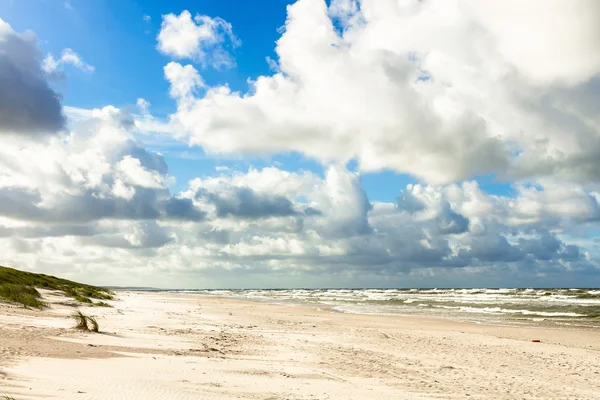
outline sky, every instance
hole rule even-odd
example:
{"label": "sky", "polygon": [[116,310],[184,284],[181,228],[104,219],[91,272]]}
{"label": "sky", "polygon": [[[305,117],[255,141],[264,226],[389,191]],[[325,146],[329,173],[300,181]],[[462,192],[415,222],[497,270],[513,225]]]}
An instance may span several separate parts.
{"label": "sky", "polygon": [[238,0],[117,1],[51,0],[0,0],[0,264],[102,285],[180,288],[386,287],[599,287],[600,279],[600,3],[595,0],[341,0],[265,0],[257,3]]}

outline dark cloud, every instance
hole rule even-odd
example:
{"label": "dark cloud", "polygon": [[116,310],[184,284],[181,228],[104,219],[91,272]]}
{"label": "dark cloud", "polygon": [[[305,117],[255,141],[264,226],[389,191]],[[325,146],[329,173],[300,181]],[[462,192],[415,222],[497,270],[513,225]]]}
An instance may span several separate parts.
{"label": "dark cloud", "polygon": [[41,59],[35,36],[29,33],[19,35],[0,19],[0,132],[34,135],[41,133],[54,132],[63,128],[65,121],[59,95],[50,88],[40,65]]}
{"label": "dark cloud", "polygon": [[532,239],[519,239],[519,245],[523,252],[531,255],[535,257],[535,259],[542,260],[550,260],[556,257],[562,246],[562,242],[554,235],[548,232],[543,232],[540,237]]}
{"label": "dark cloud", "polygon": [[447,201],[442,208],[441,215],[437,219],[437,223],[438,229],[441,234],[457,234],[467,232],[469,228],[469,220],[463,216],[453,211],[449,203]]}
{"label": "dark cloud", "polygon": [[319,210],[312,207],[307,207],[304,211],[304,215],[309,216],[320,216],[324,214]]}
{"label": "dark cloud", "polygon": [[76,196],[64,195],[57,199],[55,207],[43,207],[38,204],[42,199],[37,191],[3,188],[0,192],[0,215],[30,221],[50,223],[76,223],[80,224],[103,219],[146,220],[155,220],[159,219],[199,221],[204,219],[204,213],[196,208],[190,200],[172,197],[166,189],[159,190],[137,187],[135,195],[130,199],[102,196],[94,191],[90,190]]}
{"label": "dark cloud", "polygon": [[522,251],[532,256],[537,260],[547,261],[549,260],[578,261],[581,257],[579,246],[573,245],[567,245],[564,243],[552,233],[544,231],[538,237],[531,239],[519,239],[519,245]]}
{"label": "dark cloud", "polygon": [[459,257],[470,261],[474,259],[480,262],[514,262],[522,260],[526,253],[524,253],[516,246],[511,245],[504,236],[498,233],[487,233],[481,236],[473,238],[470,243],[470,250],[460,250]]}
{"label": "dark cloud", "polygon": [[98,228],[94,225],[65,225],[55,224],[57,225],[43,226],[27,227],[9,228],[4,226],[0,226],[0,237],[10,237],[33,238],[52,237],[75,236],[92,236],[98,234],[99,232]]}
{"label": "dark cloud", "polygon": [[247,187],[229,187],[215,193],[210,192],[205,189],[198,190],[196,194],[196,199],[203,199],[216,207],[217,217],[223,217],[232,216],[250,219],[276,217],[294,216],[299,214],[290,200],[280,195],[268,195],[256,192],[252,189]]}
{"label": "dark cloud", "polygon": [[572,262],[581,260],[580,248],[575,245],[567,245],[555,235],[547,231],[542,231],[530,238],[520,238],[513,244],[509,243],[505,236],[499,233],[487,232],[481,236],[472,238],[469,250],[460,250],[459,257],[467,264],[475,265],[479,262],[494,263],[513,263],[528,268],[541,263],[550,262],[559,268],[559,261],[568,261]]}
{"label": "dark cloud", "polygon": [[172,242],[174,238],[169,234],[169,230],[160,226],[154,221],[140,221],[135,224],[135,235],[130,235],[130,240],[123,236],[121,232],[116,232],[99,235],[94,237],[85,237],[81,239],[81,243],[99,246],[129,249],[154,249],[162,247]]}
{"label": "dark cloud", "polygon": [[[469,228],[469,219],[455,212],[452,208],[449,202],[444,200],[441,206],[440,215],[436,218],[437,230],[439,234],[457,234],[466,232]],[[396,200],[396,206],[399,211],[404,211],[410,214],[414,214],[424,210],[428,207],[426,205],[422,200],[417,197],[410,191],[403,191]]]}
{"label": "dark cloud", "polygon": [[165,202],[165,211],[167,219],[172,219],[192,221],[200,221],[206,218],[206,214],[195,207],[191,199],[181,198],[172,197]]}

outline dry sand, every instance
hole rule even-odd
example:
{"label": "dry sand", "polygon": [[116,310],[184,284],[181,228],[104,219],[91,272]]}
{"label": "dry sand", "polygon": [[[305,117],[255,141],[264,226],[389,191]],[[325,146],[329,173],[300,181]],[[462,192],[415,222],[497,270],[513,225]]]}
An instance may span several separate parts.
{"label": "dry sand", "polygon": [[[50,309],[36,312],[0,303],[0,394],[11,394],[16,400],[45,398],[66,399],[255,399],[268,400],[291,399],[600,399],[600,332],[594,331],[489,326],[441,320],[341,314],[324,309],[285,306],[196,295],[122,292],[112,308],[82,307],[83,312],[98,317],[102,334],[84,333],[70,329],[73,323],[67,316],[74,310],[66,298],[57,293],[45,291],[44,296],[52,305]],[[540,339],[542,343],[532,343],[531,339]]]}

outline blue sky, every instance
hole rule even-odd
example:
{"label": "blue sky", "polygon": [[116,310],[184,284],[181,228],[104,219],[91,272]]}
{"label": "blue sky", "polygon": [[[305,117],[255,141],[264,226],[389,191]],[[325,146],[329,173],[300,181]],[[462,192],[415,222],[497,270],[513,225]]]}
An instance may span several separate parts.
{"label": "blue sky", "polygon": [[[174,104],[166,95],[169,85],[163,78],[162,68],[170,59],[156,51],[156,37],[160,29],[162,15],[183,10],[213,16],[219,16],[230,22],[235,28],[236,35],[242,39],[243,44],[236,52],[237,68],[223,71],[203,70],[205,80],[209,83],[228,83],[233,90],[248,90],[247,80],[269,72],[266,56],[274,57],[274,44],[280,35],[277,31],[285,20],[287,2],[282,0],[266,0],[259,9],[250,3],[231,0],[173,1],[119,1],[103,0],[91,2],[83,0],[31,0],[15,1],[3,0],[0,4],[0,13],[17,31],[34,30],[41,42],[41,47],[44,51],[58,53],[65,47],[76,49],[96,70],[93,77],[77,72],[70,74],[67,86],[61,90],[65,103],[76,107],[91,108],[112,104],[119,106],[133,105],[138,97],[146,98],[152,105],[152,112],[157,115],[165,115],[174,110]],[[146,15],[151,17],[149,23],[143,19]]]}
{"label": "blue sky", "polygon": [[[230,285],[241,273],[257,286],[296,286],[325,284],[435,286],[465,281],[465,286],[509,285],[564,282],[598,282],[600,201],[598,118],[592,105],[600,101],[598,50],[590,36],[597,24],[582,19],[577,9],[555,3],[542,19],[507,5],[500,13],[470,2],[390,2],[371,0],[266,0],[259,3],[234,0],[170,1],[0,0],[0,42],[0,72],[7,71],[0,101],[0,132],[7,138],[0,162],[9,167],[0,178],[0,227],[14,233],[0,237],[8,263],[86,278],[104,270],[107,280],[123,273],[119,265],[136,265],[122,279],[154,285],[162,270],[176,287],[191,274],[215,286]],[[524,31],[546,32],[544,38],[512,35],[519,24]],[[78,266],[73,270],[56,267],[56,258]],[[561,42],[550,27],[561,23]],[[146,114],[137,99],[150,103]],[[26,31],[35,33],[38,43],[32,43]],[[12,201],[17,192],[27,205]],[[467,33],[474,29],[483,33],[475,38]]]}

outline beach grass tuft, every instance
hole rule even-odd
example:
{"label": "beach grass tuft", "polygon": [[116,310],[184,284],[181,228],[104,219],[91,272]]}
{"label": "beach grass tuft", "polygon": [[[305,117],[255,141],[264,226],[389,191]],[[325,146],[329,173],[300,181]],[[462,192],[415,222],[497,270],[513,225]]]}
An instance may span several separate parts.
{"label": "beach grass tuft", "polygon": [[2,396],[2,399],[5,400],[16,400],[13,396],[5,394],[5,395]]}
{"label": "beach grass tuft", "polygon": [[99,332],[99,325],[95,317],[88,316],[84,314],[81,310],[76,310],[71,316],[75,321],[76,325],[73,328],[86,331]]}
{"label": "beach grass tuft", "polygon": [[76,310],[71,316],[75,321],[76,325],[73,327],[76,329],[88,331],[89,329],[87,316],[80,311],[81,310]]}
{"label": "beach grass tuft", "polygon": [[99,332],[99,326],[97,320],[93,317],[88,316],[87,318],[91,326],[90,329],[93,332]]}

